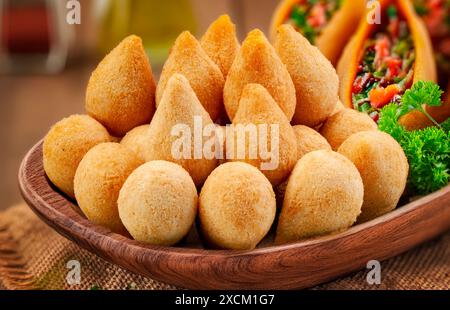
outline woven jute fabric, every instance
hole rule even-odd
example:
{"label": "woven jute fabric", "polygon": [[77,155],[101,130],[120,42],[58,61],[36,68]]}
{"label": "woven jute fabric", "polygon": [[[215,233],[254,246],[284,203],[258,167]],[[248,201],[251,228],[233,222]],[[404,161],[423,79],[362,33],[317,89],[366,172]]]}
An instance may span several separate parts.
{"label": "woven jute fabric", "polygon": [[[59,235],[36,217],[25,204],[21,204],[0,213],[0,289],[120,289],[176,289],[176,287],[134,274],[107,262],[85,250]],[[450,289],[450,231],[439,237],[412,250],[394,258],[381,263],[381,283],[377,285],[369,285],[366,280],[368,271],[363,270],[331,282],[316,287],[313,289]],[[80,284],[69,285],[67,279],[71,267],[67,265],[70,260],[79,261],[81,268]]]}

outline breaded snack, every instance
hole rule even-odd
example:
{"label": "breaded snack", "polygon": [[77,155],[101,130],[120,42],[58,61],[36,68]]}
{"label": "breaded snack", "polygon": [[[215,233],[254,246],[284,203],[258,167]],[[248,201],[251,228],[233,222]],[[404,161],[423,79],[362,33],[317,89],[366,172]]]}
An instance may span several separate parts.
{"label": "breaded snack", "polygon": [[358,222],[364,222],[391,211],[397,206],[399,200],[405,189],[409,167],[407,159],[401,146],[390,135],[380,131],[363,131],[355,134],[348,138],[339,148],[338,152],[342,154],[351,160],[360,172],[364,186],[364,201],[361,214],[358,218]]}
{"label": "breaded snack", "polygon": [[122,139],[122,137],[119,137],[111,136],[110,142],[120,143]]}
{"label": "breaded snack", "polygon": [[347,0],[331,1],[281,0],[279,3],[272,17],[270,31],[272,40],[274,40],[278,26],[282,24],[290,24],[294,26],[296,30],[306,35],[311,42],[330,60],[333,65],[336,64],[346,44],[353,34],[355,29],[363,16],[366,5],[366,1],[356,0],[358,1]]}
{"label": "breaded snack", "polygon": [[174,73],[178,73],[185,76],[203,106],[213,120],[217,119],[223,110],[223,89],[225,80],[219,68],[208,56],[202,48],[196,38],[186,31],[179,35],[172,48],[169,56],[164,65],[158,84],[156,92],[156,104],[159,106],[168,82]]}
{"label": "breaded snack", "polygon": [[135,153],[141,160],[145,161],[145,155],[144,150],[146,147],[147,138],[149,127],[149,125],[142,125],[133,129],[126,134],[122,139],[120,143]]}
{"label": "breaded snack", "polygon": [[126,234],[126,231],[119,217],[117,201],[121,187],[133,170],[143,163],[132,151],[117,143],[103,143],[94,147],[86,153],[79,165],[74,178],[74,186],[75,196],[79,206],[88,219],[94,223],[108,228],[117,233]]}
{"label": "breaded snack", "polygon": [[[313,151],[320,150],[331,150],[331,147],[325,138],[322,136],[315,130],[309,127],[302,125],[296,125],[292,127],[296,136],[297,146],[297,156],[298,160],[308,153]],[[287,186],[288,180],[287,180],[275,187],[274,191],[276,195],[277,201],[277,207],[281,208],[284,199],[285,191]]]}
{"label": "breaded snack", "polygon": [[53,184],[70,197],[74,198],[74,187],[73,183],[76,170],[80,162],[87,151],[97,144],[110,141],[111,137],[105,128],[98,122],[94,119],[86,115],[72,115],[54,124],[44,139],[43,146],[43,163],[44,169],[48,177]]}
{"label": "breaded snack", "polygon": [[216,153],[216,157],[218,160],[218,165],[220,165],[226,162],[226,126],[222,126],[215,123],[216,129],[215,135],[216,139],[216,147],[217,145]]}
{"label": "breaded snack", "polygon": [[[278,106],[269,93],[264,87],[258,84],[247,84],[243,90],[238,110],[233,121],[234,137],[230,138],[227,133],[227,140],[226,147],[228,152],[233,155],[231,160],[236,161],[242,161],[250,164],[258,168],[268,179],[275,186],[284,181],[292,170],[297,160],[297,143],[295,134],[293,129],[283,112]],[[233,141],[233,148],[230,149],[230,140]]]}
{"label": "breaded snack", "polygon": [[206,53],[219,67],[224,77],[226,78],[229,70],[239,50],[240,46],[236,34],[236,30],[235,26],[231,21],[229,16],[225,14],[221,16],[211,24],[201,39],[200,44]]}
{"label": "breaded snack", "polygon": [[320,129],[320,134],[327,139],[333,150],[337,150],[344,141],[353,134],[362,131],[377,130],[378,128],[375,122],[366,114],[350,109],[345,109],[335,114],[328,118]]}
{"label": "breaded snack", "polygon": [[319,134],[316,130],[303,125],[297,125],[292,127],[296,136],[297,144],[297,158],[299,159],[303,157],[307,153],[317,150],[331,150],[331,147],[325,138]]}
{"label": "breaded snack", "polygon": [[142,40],[138,37],[133,35],[126,38],[102,60],[92,74],[87,87],[85,108],[88,114],[96,119],[100,122],[109,130],[112,135],[119,136],[123,136],[130,130],[135,127],[149,122],[154,114],[155,108],[155,91],[156,85],[153,77],[152,70],[142,44]]}
{"label": "breaded snack", "polygon": [[[418,81],[437,81],[436,62],[433,51],[433,46],[425,25],[416,13],[413,1],[409,0],[378,0],[376,10],[372,5],[368,5],[364,14],[367,18],[362,19],[352,38],[346,46],[337,66],[337,70],[340,80],[340,98],[344,106],[362,111],[378,118],[381,109],[387,104],[394,101],[398,104],[405,91]],[[414,130],[433,125],[427,116],[423,113],[416,110],[400,117],[399,122],[408,130]],[[441,116],[445,119],[450,116],[450,106],[444,105],[432,108],[424,104],[423,109],[434,118]],[[370,77],[370,83],[366,82],[366,77]]]}
{"label": "breaded snack", "polygon": [[321,150],[308,153],[297,163],[289,179],[278,224],[276,236],[276,243],[286,243],[306,238],[344,230],[353,225],[361,211],[363,200],[364,191],[362,179],[358,171],[351,161],[341,154],[332,151]]}
{"label": "breaded snack", "polygon": [[[442,123],[450,117],[450,81],[448,85],[442,99],[442,104],[439,106],[426,106],[427,110],[426,110],[438,123]],[[409,116],[408,115],[408,114],[404,116],[403,117],[403,118]],[[400,118],[400,123],[402,119],[402,118]],[[403,124],[405,127],[404,123]],[[432,126],[434,125],[429,125]]]}
{"label": "breaded snack", "polygon": [[196,188],[188,172],[179,165],[165,161],[151,161],[137,168],[128,178],[120,191],[118,201],[119,215],[124,225],[135,240],[146,242],[156,245],[173,245],[182,239],[193,225],[197,211],[198,197]]}
{"label": "breaded snack", "polygon": [[256,29],[250,32],[244,42],[230,69],[225,83],[224,92],[224,102],[227,114],[231,120],[233,120],[238,108],[243,88],[250,83],[255,83],[260,84],[265,87],[290,121],[294,113],[296,104],[295,89],[291,78],[286,68],[262,32]]}
{"label": "breaded snack", "polygon": [[[188,81],[182,74],[174,74],[167,83],[166,89],[151,123],[149,129],[144,153],[146,161],[159,160],[164,160],[174,162],[179,164],[188,171],[197,186],[201,186],[211,172],[217,165],[217,160],[214,155],[211,159],[206,159],[202,148],[206,142],[211,138],[204,136],[201,145],[195,145],[196,140],[194,136],[195,130],[195,122],[201,122],[202,129],[209,125],[215,128],[213,122],[190,86]],[[200,153],[198,157],[201,157],[196,159],[196,153]]]}
{"label": "breaded snack", "polygon": [[333,115],[347,108],[342,104],[343,103],[339,100],[338,100],[334,109],[332,113],[330,114]]}
{"label": "breaded snack", "polygon": [[275,45],[275,48],[282,61],[286,66],[294,84],[297,101],[295,112],[292,121],[293,124],[300,124],[312,127],[319,125],[329,117],[333,111],[338,100],[338,94],[339,82],[337,74],[333,66],[327,58],[320,52],[318,48],[310,44],[308,40],[295,30],[291,25],[286,24],[278,27],[277,37]]}
{"label": "breaded snack", "polygon": [[221,165],[213,171],[206,181],[200,193],[199,213],[200,227],[204,238],[208,244],[214,247],[226,249],[245,250],[253,249],[262,240],[269,230],[275,218],[276,204],[272,187],[270,183],[259,170],[248,164],[240,162],[230,162]]}
{"label": "breaded snack", "polygon": [[[297,147],[297,161],[305,155],[310,152],[318,150],[331,150],[331,147],[325,138],[319,134],[316,130],[303,125],[296,125],[292,127],[294,131],[296,137]],[[277,201],[277,207],[281,208],[283,201],[288,181],[288,179],[274,188],[275,193]]]}

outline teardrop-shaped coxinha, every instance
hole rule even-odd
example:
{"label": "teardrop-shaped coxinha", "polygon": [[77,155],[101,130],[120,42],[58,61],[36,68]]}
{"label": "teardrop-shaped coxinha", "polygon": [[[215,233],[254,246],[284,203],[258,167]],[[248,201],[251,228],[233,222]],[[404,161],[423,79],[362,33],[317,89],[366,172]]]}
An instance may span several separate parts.
{"label": "teardrop-shaped coxinha", "polygon": [[317,46],[319,49],[332,64],[336,65],[345,46],[353,34],[355,29],[364,13],[366,4],[366,0],[320,0],[316,1],[300,0],[285,0],[280,2],[272,18],[271,25],[271,40],[275,40],[277,29],[279,25],[289,23],[298,31],[302,33],[312,44]]}
{"label": "teardrop-shaped coxinha", "polygon": [[[415,12],[410,0],[380,0],[367,8],[366,18],[362,18],[356,33],[346,47],[339,62],[337,71],[341,82],[340,89],[340,98],[345,107],[354,108],[367,113],[376,121],[379,117],[378,112],[385,105],[391,102],[401,103],[401,97],[406,90],[419,80],[430,81],[436,81],[436,67],[433,56],[432,46],[426,28]],[[400,123],[410,130],[422,128],[433,124],[422,112],[414,111],[400,118]],[[450,115],[450,105],[446,103],[439,107],[424,107],[438,122],[445,120]],[[376,22],[377,11],[381,20],[380,24]]]}

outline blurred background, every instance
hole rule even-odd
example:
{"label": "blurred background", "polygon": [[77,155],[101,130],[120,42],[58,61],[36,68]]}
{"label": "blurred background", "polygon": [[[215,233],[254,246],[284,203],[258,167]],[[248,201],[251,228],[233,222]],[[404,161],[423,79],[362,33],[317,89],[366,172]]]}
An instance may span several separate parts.
{"label": "blurred background", "polygon": [[271,15],[279,0],[77,0],[0,0],[0,172],[0,210],[5,209],[21,200],[17,184],[17,174],[20,163],[27,150],[46,134],[50,126],[62,118],[75,113],[83,113],[85,90],[90,74],[99,60],[126,35],[133,33],[142,37],[155,74],[158,75],[170,47],[177,35],[187,28],[199,38],[211,22],[224,13],[228,13],[236,25],[240,41],[253,28],[258,27],[267,33]]}

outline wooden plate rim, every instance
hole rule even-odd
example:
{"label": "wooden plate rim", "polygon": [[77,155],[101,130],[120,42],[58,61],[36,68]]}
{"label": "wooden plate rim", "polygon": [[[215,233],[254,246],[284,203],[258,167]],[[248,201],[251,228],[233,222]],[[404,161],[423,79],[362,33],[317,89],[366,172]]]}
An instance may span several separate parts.
{"label": "wooden plate rim", "polygon": [[[105,228],[92,223],[79,214],[73,218],[67,215],[68,208],[78,208],[75,204],[53,188],[43,172],[42,161],[42,139],[27,153],[22,162],[19,172],[19,187],[24,198],[34,212],[49,225],[68,238],[78,243],[82,242],[90,251],[119,264],[121,260],[113,255],[121,255],[125,258],[129,255],[126,251],[111,249],[110,245],[125,245],[131,250],[139,251],[143,250],[147,251],[145,261],[150,257],[155,256],[155,261],[163,255],[165,259],[185,259],[198,265],[193,268],[200,272],[210,268],[207,263],[219,259],[223,261],[228,259],[251,258],[270,255],[276,258],[288,252],[293,252],[300,249],[304,250],[321,244],[325,245],[355,235],[379,225],[413,212],[418,208],[436,199],[450,196],[450,185],[436,192],[412,202],[374,220],[354,226],[343,232],[288,244],[284,245],[276,245],[244,251],[214,250],[174,247],[155,246],[136,241],[114,233]],[[45,186],[37,189],[28,186],[29,177],[45,179]],[[28,170],[35,160],[40,158],[39,166],[41,167],[40,175],[32,176]],[[59,202],[65,204],[57,209],[48,202],[48,195],[56,196]],[[157,272],[151,276],[158,280],[167,281],[166,277]],[[108,247],[99,240],[107,240]],[[173,281],[175,285],[180,285],[181,281]],[[134,267],[126,266],[133,271],[137,271]],[[102,253],[97,253],[95,249],[101,249]],[[150,266],[147,272],[152,273],[152,269]]]}

